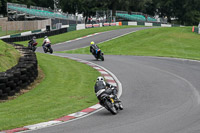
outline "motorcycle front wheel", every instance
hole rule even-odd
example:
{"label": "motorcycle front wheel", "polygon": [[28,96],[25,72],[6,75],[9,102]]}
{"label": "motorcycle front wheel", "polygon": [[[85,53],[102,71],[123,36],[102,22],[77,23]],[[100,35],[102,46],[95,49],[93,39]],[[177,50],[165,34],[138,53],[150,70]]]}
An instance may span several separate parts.
{"label": "motorcycle front wheel", "polygon": [[47,53],[47,49],[45,47],[44,49],[44,53]]}

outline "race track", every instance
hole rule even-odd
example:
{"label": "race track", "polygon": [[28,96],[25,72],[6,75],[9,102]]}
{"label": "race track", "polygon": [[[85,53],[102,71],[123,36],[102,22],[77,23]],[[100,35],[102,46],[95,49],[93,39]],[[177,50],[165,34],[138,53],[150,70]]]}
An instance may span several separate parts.
{"label": "race track", "polygon": [[[200,133],[200,110],[199,106],[200,102],[200,98],[199,94],[200,90],[200,81],[199,83],[200,75],[200,62],[177,59],[164,58],[132,56],[105,55],[105,61],[96,61],[92,55],[84,55],[62,54],[54,54],[60,56],[68,56],[80,58],[100,65],[111,71],[119,79],[122,84],[123,90],[121,98],[124,105],[124,110],[119,112],[117,115],[111,115],[108,111],[104,109],[89,116],[81,119],[54,126],[27,132],[42,133],[64,133],[62,132],[71,133],[103,133],[108,132],[123,133],[121,132],[130,133]],[[73,44],[77,47],[83,47],[89,44],[91,40],[98,42],[109,39],[107,34],[112,34],[107,32],[100,37],[89,38],[81,40],[81,45],[76,41],[69,44],[56,45],[60,48],[52,48],[55,50],[67,49],[65,50],[76,48],[69,45]]]}
{"label": "race track", "polygon": [[[95,43],[99,43],[113,38],[118,37],[125,34],[138,31],[139,30],[152,28],[150,27],[140,27],[138,28],[129,28],[117,30],[107,31],[108,32],[103,32],[94,36],[93,36],[83,39],[71,42],[67,42],[56,45],[52,45],[53,50],[56,51],[61,51],[70,50],[83,47],[89,46],[91,41],[95,41]],[[43,50],[41,47],[39,49],[38,47],[36,52],[43,52]]]}

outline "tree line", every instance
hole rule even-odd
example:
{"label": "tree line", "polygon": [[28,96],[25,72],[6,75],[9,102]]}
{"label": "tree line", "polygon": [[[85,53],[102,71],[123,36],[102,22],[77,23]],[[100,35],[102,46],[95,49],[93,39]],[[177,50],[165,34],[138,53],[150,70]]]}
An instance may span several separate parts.
{"label": "tree line", "polygon": [[[62,9],[63,12],[67,12],[70,14],[75,14],[76,12],[81,13],[83,13],[84,16],[89,17],[95,15],[96,11],[99,10],[112,10],[113,12],[114,17],[115,15],[115,11],[118,10],[132,12],[142,12],[142,13],[154,16],[154,15],[158,15],[161,17],[167,17],[168,21],[168,22],[172,22],[172,18],[176,18],[176,21],[172,23],[176,23],[184,25],[197,25],[200,21],[200,0],[59,0],[59,4],[58,7]],[[30,6],[30,5],[44,7],[53,9],[54,5],[54,4],[53,0],[0,0],[0,14],[2,14],[6,15],[6,4],[7,2],[23,4]]]}

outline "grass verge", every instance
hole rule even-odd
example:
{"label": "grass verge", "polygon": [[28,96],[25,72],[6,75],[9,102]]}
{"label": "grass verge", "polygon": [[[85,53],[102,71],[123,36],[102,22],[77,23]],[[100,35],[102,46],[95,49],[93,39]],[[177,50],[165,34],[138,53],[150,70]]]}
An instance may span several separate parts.
{"label": "grass verge", "polygon": [[3,36],[14,34],[20,33],[25,31],[9,31],[5,32],[7,31],[2,31],[2,27],[0,27],[0,37]]}
{"label": "grass verge", "polygon": [[[173,28],[157,28],[138,31],[122,37],[106,42],[99,44],[99,46],[105,54],[122,55],[128,55],[149,56],[159,56],[172,57],[183,58],[200,60],[200,35],[191,32],[191,27],[177,27]],[[79,49],[75,50],[58,52],[61,53],[86,54],[90,54],[89,51],[89,47]]]}
{"label": "grass verge", "polygon": [[[110,27],[106,27],[92,28],[86,29],[74,31],[69,32],[53,36],[50,36],[49,39],[51,40],[52,44],[55,44],[63,42],[70,40],[71,40],[81,37],[92,34],[100,32],[103,32],[113,30],[128,28],[135,27],[139,27],[137,26],[108,26]],[[24,41],[20,42],[16,42],[17,44],[21,44],[25,46],[29,45],[28,44],[28,41]],[[42,38],[38,39],[37,38],[38,46],[41,46],[44,39]]]}
{"label": "grass verge", "polygon": [[4,42],[0,40],[0,72],[7,71],[5,70],[9,69],[17,64],[18,60],[20,56],[20,53],[11,45]]}
{"label": "grass verge", "polygon": [[44,79],[37,87],[22,95],[16,98],[7,102],[0,104],[0,130],[10,129],[14,128],[46,121],[53,120],[71,113],[79,111],[97,103],[98,101],[95,95],[93,88],[94,82],[93,82],[95,78],[101,74],[92,68],[84,64],[71,60],[64,58],[53,56],[46,54],[37,53],[37,56],[40,67],[43,71],[45,75]]}

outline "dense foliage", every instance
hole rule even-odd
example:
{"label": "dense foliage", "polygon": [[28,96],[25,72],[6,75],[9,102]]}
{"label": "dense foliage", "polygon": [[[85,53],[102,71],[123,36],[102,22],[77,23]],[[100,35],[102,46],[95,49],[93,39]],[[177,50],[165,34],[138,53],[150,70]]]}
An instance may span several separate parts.
{"label": "dense foliage", "polygon": [[[89,17],[95,14],[96,10],[113,10],[113,15],[115,15],[115,11],[117,10],[121,10],[131,12],[131,11],[136,12],[142,12],[146,14],[153,15],[153,16],[157,14],[161,17],[167,17],[169,22],[171,22],[171,18],[176,18],[176,20],[179,24],[190,25],[198,24],[200,20],[200,10],[199,6],[200,4],[200,0],[60,0],[59,5],[60,8],[65,12],[71,13],[75,14],[76,12],[83,13],[85,17]],[[54,4],[53,0],[0,0],[0,10],[1,14],[6,14],[6,2],[20,3],[21,4],[32,5],[44,7],[49,7],[53,8]]]}

